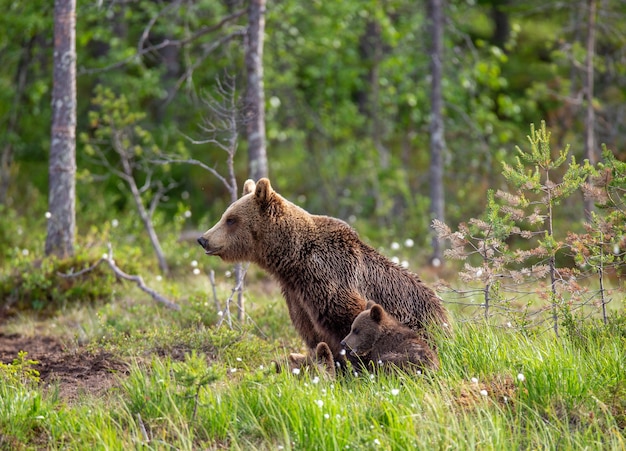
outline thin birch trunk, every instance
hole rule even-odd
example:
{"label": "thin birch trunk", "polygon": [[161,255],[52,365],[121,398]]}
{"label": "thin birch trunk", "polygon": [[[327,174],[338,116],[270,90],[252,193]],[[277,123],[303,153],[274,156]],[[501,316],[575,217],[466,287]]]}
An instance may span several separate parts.
{"label": "thin birch trunk", "polygon": [[248,146],[249,177],[256,181],[260,178],[268,176],[268,169],[266,149],[265,116],[265,104],[263,74],[263,55],[266,0],[251,0],[248,11],[249,20],[245,61],[247,70],[246,111],[246,127]]}
{"label": "thin birch trunk", "polygon": [[54,39],[51,142],[49,162],[49,215],[45,248],[46,255],[55,255],[61,257],[71,256],[74,252],[75,222],[76,126],[76,52],[75,48],[76,10],[76,0],[56,0],[54,10]]}
{"label": "thin birch trunk", "polygon": [[[429,172],[430,180],[430,198],[431,202],[430,209],[431,219],[445,222],[444,214],[445,206],[443,179],[443,154],[446,147],[444,134],[442,81],[443,73],[442,69],[444,20],[443,0],[428,0],[427,7],[427,15],[429,19],[429,34],[431,38],[430,59],[431,85],[430,151],[431,155]],[[441,262],[443,253],[442,244],[434,230],[432,236],[432,263]]]}

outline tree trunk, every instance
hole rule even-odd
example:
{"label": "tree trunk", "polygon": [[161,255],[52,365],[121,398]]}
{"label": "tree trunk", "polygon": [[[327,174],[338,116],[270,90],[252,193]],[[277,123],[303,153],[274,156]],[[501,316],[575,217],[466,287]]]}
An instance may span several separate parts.
{"label": "tree trunk", "polygon": [[247,38],[247,44],[245,60],[247,71],[246,112],[245,116],[248,147],[249,177],[256,181],[260,178],[268,176],[268,169],[266,149],[265,120],[265,104],[263,80],[263,53],[266,0],[251,0],[248,11],[249,20]]}
{"label": "tree trunk", "polygon": [[[585,158],[589,160],[590,164],[595,165],[598,160],[595,139],[595,113],[593,104],[594,86],[594,66],[595,44],[596,18],[596,13],[597,5],[596,0],[587,0],[588,9],[587,40],[586,45],[587,51],[585,67],[586,71],[585,84],[586,110],[585,129],[586,129],[585,150]],[[584,203],[585,217],[587,221],[591,221],[591,214],[594,208],[594,203],[592,199],[585,198]]]}
{"label": "tree trunk", "polygon": [[500,0],[502,1],[493,2],[491,13],[494,26],[494,29],[492,37],[492,43],[502,49],[504,49],[510,35],[510,22],[506,8],[509,2],[508,0]]}
{"label": "tree trunk", "polygon": [[[427,0],[427,16],[429,20],[429,33],[431,37],[430,58],[431,86],[430,150],[431,155],[429,171],[430,187],[430,209],[431,219],[437,219],[444,223],[444,209],[445,205],[443,181],[443,155],[445,148],[444,126],[442,113],[443,107],[442,84],[443,35],[444,23],[443,0]],[[442,244],[433,230],[432,239],[432,262],[436,264],[442,262]]]}
{"label": "tree trunk", "polygon": [[22,42],[22,53],[18,65],[15,80],[15,92],[6,130],[5,132],[6,142],[3,148],[0,158],[0,205],[6,205],[7,201],[8,192],[11,180],[11,173],[13,164],[13,135],[19,133],[18,127],[21,110],[19,106],[23,99],[27,86],[27,76],[32,57],[32,52],[36,37],[36,35]]}
{"label": "tree trunk", "polygon": [[[383,124],[379,107],[380,99],[380,65],[384,55],[383,43],[381,26],[378,20],[372,19],[367,22],[364,32],[359,40],[359,55],[368,68],[367,74],[363,78],[364,86],[354,94],[358,103],[360,112],[367,117],[370,122],[370,126],[372,139],[379,156],[379,160],[381,168],[385,169],[389,167],[391,156],[389,150],[383,145]],[[377,202],[380,196],[376,192]]]}
{"label": "tree trunk", "polygon": [[76,61],[75,38],[76,20],[75,16],[76,0],[55,0],[54,15],[54,39],[51,142],[49,165],[49,215],[45,248],[46,255],[55,255],[61,257],[73,255],[74,251],[75,225],[75,185],[76,163],[75,153],[76,113]]}

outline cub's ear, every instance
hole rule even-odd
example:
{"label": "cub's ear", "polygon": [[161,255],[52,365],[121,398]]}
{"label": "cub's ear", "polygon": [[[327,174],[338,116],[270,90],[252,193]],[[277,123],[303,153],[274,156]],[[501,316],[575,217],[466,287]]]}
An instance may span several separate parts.
{"label": "cub's ear", "polygon": [[266,204],[268,203],[273,192],[269,179],[266,178],[262,178],[257,182],[255,192],[255,196],[258,202],[262,204]]}
{"label": "cub's ear", "polygon": [[255,182],[251,179],[249,179],[245,181],[243,188],[243,195],[246,195],[251,193],[255,191]]}
{"label": "cub's ear", "polygon": [[372,301],[373,300],[368,300],[366,304],[365,310],[371,309],[375,304],[376,306],[376,302]]}
{"label": "cub's ear", "polygon": [[370,308],[370,316],[373,321],[377,323],[380,323],[384,315],[384,311],[382,307],[380,305],[376,304]]}

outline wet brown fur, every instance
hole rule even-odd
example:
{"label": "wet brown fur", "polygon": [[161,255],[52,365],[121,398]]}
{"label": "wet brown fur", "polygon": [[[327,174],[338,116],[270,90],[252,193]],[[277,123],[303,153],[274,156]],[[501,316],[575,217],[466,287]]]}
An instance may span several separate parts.
{"label": "wet brown fur", "polygon": [[385,310],[411,329],[422,332],[432,325],[441,325],[446,322],[446,314],[439,297],[414,274],[394,263],[360,240],[357,233],[345,222],[332,217],[313,215],[285,199],[273,190],[268,179],[261,179],[255,184],[249,179],[244,186],[244,195],[228,207],[219,222],[198,239],[208,255],[216,255],[229,262],[249,261],[255,263],[275,277],[279,283],[286,301],[292,322],[314,356],[317,343],[326,342],[336,359],[343,360],[339,353],[342,349],[340,342],[349,333],[352,322],[366,306],[366,300],[371,300],[382,305]]}

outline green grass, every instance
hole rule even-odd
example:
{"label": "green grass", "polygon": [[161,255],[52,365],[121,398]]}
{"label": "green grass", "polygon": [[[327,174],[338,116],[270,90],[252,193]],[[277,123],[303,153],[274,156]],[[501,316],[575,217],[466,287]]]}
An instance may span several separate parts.
{"label": "green grass", "polygon": [[[85,393],[78,402],[66,402],[55,389],[23,378],[0,384],[0,449],[312,449],[623,449],[626,445],[626,337],[618,320],[613,327],[588,326],[577,331],[577,339],[464,322],[456,326],[453,337],[439,340],[441,371],[431,375],[411,376],[404,374],[345,374],[332,381],[313,373],[276,372],[274,361],[282,362],[296,344],[282,299],[272,296],[249,296],[254,325],[241,328],[214,327],[191,306],[181,312],[169,312],[146,301],[133,304],[117,302],[66,313],[73,321],[85,321],[92,350],[103,349],[129,362],[129,374],[116,376],[116,387],[97,397]],[[18,329],[23,317],[10,326]]]}

